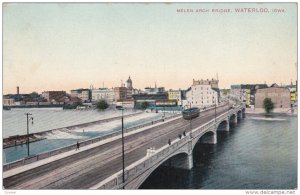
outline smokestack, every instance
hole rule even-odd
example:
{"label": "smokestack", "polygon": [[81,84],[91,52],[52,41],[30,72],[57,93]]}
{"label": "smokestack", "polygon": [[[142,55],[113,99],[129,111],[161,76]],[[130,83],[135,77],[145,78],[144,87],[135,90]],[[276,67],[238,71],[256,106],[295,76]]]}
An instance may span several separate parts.
{"label": "smokestack", "polygon": [[19,95],[19,86],[17,86],[17,95]]}

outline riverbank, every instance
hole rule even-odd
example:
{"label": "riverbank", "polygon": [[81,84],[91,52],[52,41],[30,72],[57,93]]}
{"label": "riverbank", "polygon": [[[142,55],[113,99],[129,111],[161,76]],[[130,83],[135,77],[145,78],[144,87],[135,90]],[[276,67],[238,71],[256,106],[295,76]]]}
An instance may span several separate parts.
{"label": "riverbank", "polygon": [[252,116],[257,115],[262,116],[296,116],[298,115],[298,111],[297,108],[292,109],[290,108],[278,108],[274,109],[271,113],[267,114],[263,108],[254,108],[256,109],[250,108],[246,108],[245,114]]}
{"label": "riverbank", "polygon": [[[20,145],[22,146],[23,144],[27,144],[28,140],[27,142],[27,135],[23,135],[21,136],[11,136],[13,137],[3,139],[3,149],[16,146]],[[36,135],[30,134],[29,137],[29,143],[31,143],[42,140],[46,139],[47,138],[39,137],[34,136]]]}

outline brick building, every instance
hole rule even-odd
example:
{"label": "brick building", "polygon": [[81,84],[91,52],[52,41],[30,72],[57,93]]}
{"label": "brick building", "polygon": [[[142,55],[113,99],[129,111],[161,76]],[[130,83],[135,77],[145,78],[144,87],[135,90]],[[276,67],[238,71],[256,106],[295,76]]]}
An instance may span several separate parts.
{"label": "brick building", "polygon": [[49,102],[55,101],[58,102],[59,100],[59,99],[65,96],[66,96],[66,92],[64,91],[46,91],[42,92],[42,97],[46,99],[48,103]]}
{"label": "brick building", "polygon": [[270,86],[272,87],[261,89],[257,89],[256,93],[255,94],[255,108],[263,108],[263,102],[265,98],[271,98],[271,99],[274,104],[274,108],[290,108],[291,106],[290,92],[289,89],[282,87],[277,86],[279,85],[274,84]]}

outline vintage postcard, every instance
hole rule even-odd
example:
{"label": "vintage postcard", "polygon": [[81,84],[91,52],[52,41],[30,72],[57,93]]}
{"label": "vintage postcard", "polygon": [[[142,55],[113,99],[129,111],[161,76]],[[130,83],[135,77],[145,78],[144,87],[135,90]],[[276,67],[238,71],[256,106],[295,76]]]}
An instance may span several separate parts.
{"label": "vintage postcard", "polygon": [[204,189],[217,190],[245,190],[245,194],[294,194],[298,188],[298,116],[297,53],[298,3],[292,3],[97,3],[16,3],[8,2],[2,4],[3,16],[2,31],[3,35],[2,148],[2,188],[8,193],[17,190],[79,189],[84,190],[125,189],[194,189],[207,193]]}

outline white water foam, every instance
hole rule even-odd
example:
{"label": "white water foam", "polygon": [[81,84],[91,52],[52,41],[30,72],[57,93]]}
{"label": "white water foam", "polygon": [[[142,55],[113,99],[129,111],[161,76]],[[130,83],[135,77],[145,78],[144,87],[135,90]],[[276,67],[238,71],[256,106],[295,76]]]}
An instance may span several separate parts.
{"label": "white water foam", "polygon": [[46,137],[45,135],[45,138],[50,139],[85,139],[88,137],[84,136],[77,135],[70,133],[72,132],[66,131],[54,131],[50,133],[47,133]]}
{"label": "white water foam", "polygon": [[271,118],[257,117],[252,117],[249,119],[256,120],[271,121],[284,121],[287,119],[277,118]]}

